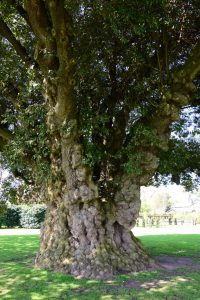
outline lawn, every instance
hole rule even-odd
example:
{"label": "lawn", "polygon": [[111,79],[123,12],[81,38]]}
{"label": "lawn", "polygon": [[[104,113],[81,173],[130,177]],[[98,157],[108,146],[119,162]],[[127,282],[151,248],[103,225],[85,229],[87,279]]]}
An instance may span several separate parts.
{"label": "lawn", "polygon": [[[181,268],[170,271],[157,270],[129,275],[121,275],[110,281],[78,279],[59,273],[53,273],[32,267],[31,263],[38,249],[39,239],[38,235],[0,236],[0,299],[25,300],[39,300],[56,299],[60,300],[64,299],[69,300],[124,300],[147,299],[157,300],[161,299],[170,300],[200,300],[200,270],[193,268]],[[167,255],[193,258],[197,265],[200,264],[200,235],[196,234],[180,235],[169,235],[141,236],[140,238],[147,249],[153,257],[160,255]]]}

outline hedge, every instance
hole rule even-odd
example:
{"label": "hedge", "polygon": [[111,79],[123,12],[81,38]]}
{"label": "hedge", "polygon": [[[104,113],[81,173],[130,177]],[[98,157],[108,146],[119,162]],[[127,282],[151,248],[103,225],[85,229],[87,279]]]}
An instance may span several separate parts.
{"label": "hedge", "polygon": [[7,207],[5,203],[0,203],[0,228],[1,228],[3,224],[4,226],[5,220],[5,216],[7,212]]}
{"label": "hedge", "polygon": [[38,204],[30,206],[24,205],[16,205],[8,203],[6,204],[1,202],[0,207],[0,227],[3,227],[2,226],[11,228],[12,227],[33,228],[40,228],[45,216],[46,209],[46,205],[42,204]]}
{"label": "hedge", "polygon": [[41,224],[44,220],[44,218],[46,210],[46,206],[45,205],[41,205],[37,204],[39,205],[34,205],[30,207],[22,207],[20,217],[20,223],[21,227],[26,228],[40,228],[41,226]]}

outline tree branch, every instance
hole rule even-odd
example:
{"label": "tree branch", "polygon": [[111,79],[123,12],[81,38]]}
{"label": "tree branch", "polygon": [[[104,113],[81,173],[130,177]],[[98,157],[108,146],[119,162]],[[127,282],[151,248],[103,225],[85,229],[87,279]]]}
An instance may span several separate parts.
{"label": "tree branch", "polygon": [[64,7],[64,1],[62,0],[54,0],[50,1],[46,1],[49,8],[50,16],[51,14],[52,26],[52,32],[53,36],[56,36],[57,51],[58,59],[59,57],[60,73],[65,72],[64,70],[66,66],[66,61],[67,63],[70,59],[69,46],[69,42],[70,38],[72,35],[72,30],[70,17]]}
{"label": "tree branch", "polygon": [[196,88],[192,81],[200,70],[200,39],[196,45],[193,49],[188,59],[184,65],[177,71],[172,74],[172,80],[171,87],[165,92],[157,109],[151,116],[148,120],[153,128],[157,129],[160,134],[169,131],[169,127],[172,122],[179,120],[180,109],[188,104],[192,103],[192,99],[191,95],[195,92]]}
{"label": "tree branch", "polygon": [[11,43],[14,48],[16,52],[20,57],[23,61],[29,64],[30,62],[30,58],[26,50],[21,44],[14,36],[12,32],[7,25],[3,20],[1,16],[0,17],[0,35],[1,35],[5,38]]}
{"label": "tree branch", "polygon": [[11,82],[7,83],[7,81],[3,86],[3,88],[0,87],[0,92],[2,93],[3,97],[7,98],[12,104],[16,105],[17,101],[18,94],[19,92],[18,88],[16,88]]}
{"label": "tree branch", "polygon": [[172,81],[171,88],[169,93],[166,92],[163,98],[166,102],[171,103],[172,103],[179,108],[183,107],[186,105],[190,104],[191,101],[192,103],[192,99],[191,95],[196,91],[196,88],[192,81],[200,71],[200,41],[199,39],[197,43],[191,52],[186,63],[182,66],[180,70],[179,70],[173,74],[172,75]]}
{"label": "tree branch", "polygon": [[196,88],[192,81],[200,70],[200,42],[198,42],[192,51],[188,59],[184,65],[177,71],[172,74],[172,81],[171,86],[167,88],[161,99],[160,104],[149,113],[148,117],[144,117],[139,119],[135,126],[141,124],[148,128],[152,133],[152,139],[155,139],[156,143],[152,143],[142,138],[141,143],[138,147],[138,151],[143,154],[143,160],[141,163],[141,174],[140,176],[141,184],[147,184],[147,183],[157,168],[158,164],[157,156],[161,149],[162,150],[167,151],[171,131],[170,126],[173,122],[179,120],[180,116],[180,111],[182,107],[184,107],[192,102],[191,95],[195,92]]}
{"label": "tree branch", "polygon": [[49,44],[50,46],[52,42],[51,27],[51,23],[47,14],[47,11],[44,2],[40,0],[31,1],[29,0],[25,0],[24,3],[26,12],[28,15],[29,20],[33,31],[42,46],[45,47],[49,48]]}
{"label": "tree branch", "polygon": [[[46,9],[44,1],[38,0],[33,1],[27,0],[23,2],[25,2],[25,9],[28,16],[30,25],[37,39],[37,43],[36,50],[34,56],[41,68],[42,69],[50,69],[54,70],[58,68],[58,61],[56,55],[56,42],[53,34],[52,33],[52,24],[48,14],[48,10]],[[57,7],[54,9],[57,10]]]}
{"label": "tree branch", "polygon": [[23,7],[16,2],[16,0],[7,0],[7,1],[11,6],[15,7],[18,12],[25,20],[29,25],[29,21],[28,16],[26,12]]}
{"label": "tree branch", "polygon": [[198,73],[200,70],[200,38],[194,47],[187,61],[180,72],[178,74],[180,79],[182,78],[188,81],[192,81]]}
{"label": "tree branch", "polygon": [[13,134],[8,130],[4,128],[0,128],[0,138],[1,136],[4,140],[8,140],[7,141],[12,139],[13,138]]}

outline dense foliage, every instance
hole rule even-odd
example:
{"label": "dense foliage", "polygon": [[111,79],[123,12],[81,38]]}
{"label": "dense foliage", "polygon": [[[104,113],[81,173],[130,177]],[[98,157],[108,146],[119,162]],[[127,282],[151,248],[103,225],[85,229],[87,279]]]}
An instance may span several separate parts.
{"label": "dense foliage", "polygon": [[[199,96],[199,78],[195,78],[196,92],[192,96],[189,103],[181,104],[184,112],[186,108],[193,111],[193,119],[190,114],[183,114],[179,122],[177,114],[173,117],[175,122],[172,127],[177,134],[172,136],[168,147],[162,139],[157,137],[151,123],[151,119],[157,112],[172,82],[174,70],[183,66],[188,56],[198,39],[200,6],[199,1],[194,0],[186,1],[169,1],[165,0],[137,1],[128,0],[119,2],[113,1],[66,1],[66,6],[71,15],[73,22],[73,33],[72,48],[74,58],[76,83],[74,97],[76,103],[81,133],[81,139],[84,146],[86,161],[93,169],[93,179],[97,181],[101,178],[102,190],[106,188],[107,178],[114,175],[119,168],[131,173],[140,174],[145,155],[141,150],[141,144],[147,149],[155,148],[155,152],[165,151],[159,155],[160,163],[156,179],[166,181],[166,176],[170,180],[184,184],[189,188],[198,183],[199,175],[199,142],[197,127],[193,127],[193,138],[187,138],[187,131],[192,128],[186,125],[198,118],[199,112],[197,108]],[[0,91],[1,149],[3,153],[2,163],[16,176],[22,178],[25,183],[41,187],[46,185],[50,176],[49,141],[45,123],[46,109],[41,87],[41,76],[34,58],[38,55],[35,43],[35,38],[26,22],[27,18],[21,1],[1,1],[0,33],[2,37],[0,43],[1,60],[0,79],[1,86]],[[20,45],[15,51],[6,37],[5,29],[2,22],[7,23],[8,28]]]}
{"label": "dense foliage", "polygon": [[6,227],[11,228],[15,227],[30,228],[40,228],[41,224],[44,220],[44,218],[46,210],[46,206],[41,204],[31,205],[33,206],[21,205],[16,205],[8,203],[6,204],[2,204],[1,202],[0,207],[0,227]]}
{"label": "dense foliage", "polygon": [[187,190],[190,190],[198,187],[199,183],[200,167],[199,134],[199,128],[200,112],[198,107],[192,108],[191,107],[183,110],[181,116],[180,121],[176,122],[172,125],[172,135],[169,143],[169,147],[168,151],[161,152],[160,157],[160,162],[159,167],[155,176],[156,184],[161,182],[167,183],[170,181],[180,184],[184,185]]}
{"label": "dense foliage", "polygon": [[40,228],[42,223],[44,220],[44,218],[46,210],[46,206],[41,204],[36,204],[38,205],[28,206],[21,206],[20,221],[20,226],[24,228]]}

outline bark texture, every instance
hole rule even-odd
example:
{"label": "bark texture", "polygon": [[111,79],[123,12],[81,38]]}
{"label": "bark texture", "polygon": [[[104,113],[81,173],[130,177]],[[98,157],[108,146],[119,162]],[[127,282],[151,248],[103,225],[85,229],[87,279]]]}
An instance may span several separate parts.
{"label": "bark texture", "polygon": [[[40,266],[55,270],[60,270],[76,276],[80,276],[88,278],[109,278],[116,274],[123,272],[138,271],[145,270],[150,264],[149,259],[139,242],[126,227],[128,223],[133,222],[130,211],[124,212],[122,216],[118,210],[117,216],[113,207],[106,207],[97,200],[93,199],[87,200],[84,194],[84,199],[77,201],[73,199],[77,196],[71,197],[72,204],[63,199],[59,202],[52,202],[49,207],[44,226],[42,230],[40,251],[37,257],[36,263]],[[64,196],[68,198],[69,194]],[[126,216],[129,218],[128,222]]]}
{"label": "bark texture", "polygon": [[104,202],[98,196],[98,189],[91,178],[90,170],[84,163],[83,151],[81,146],[77,141],[77,133],[76,120],[71,120],[61,132],[55,124],[56,116],[49,118],[49,126],[52,136],[52,165],[53,175],[55,179],[49,184],[49,206],[44,225],[41,234],[41,242],[40,251],[36,260],[37,265],[50,269],[63,271],[78,276],[89,278],[109,278],[120,272],[127,272],[145,270],[150,264],[149,258],[138,240],[135,238],[130,230],[133,226],[139,213],[140,205],[139,185],[135,182],[136,178],[121,178],[116,194],[112,202]]}

